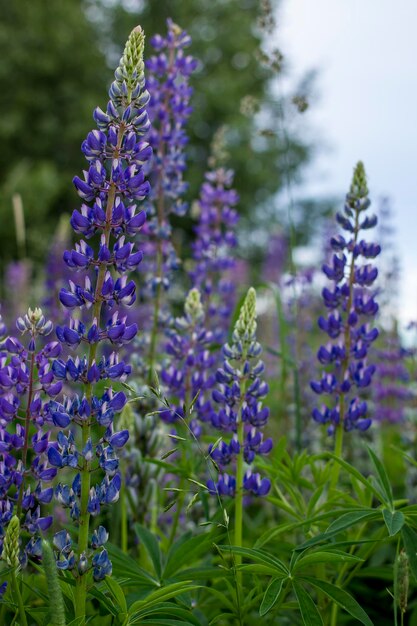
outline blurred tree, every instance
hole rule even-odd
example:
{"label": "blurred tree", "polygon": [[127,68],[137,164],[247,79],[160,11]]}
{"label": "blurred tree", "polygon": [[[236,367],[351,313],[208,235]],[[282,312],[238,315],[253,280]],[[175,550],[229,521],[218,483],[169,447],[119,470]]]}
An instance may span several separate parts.
{"label": "blurred tree", "polygon": [[103,85],[110,78],[104,56],[98,49],[94,30],[85,15],[81,0],[51,2],[47,0],[20,0],[16,2],[0,0],[0,54],[2,61],[0,65],[0,139],[2,147],[0,154],[0,217],[2,225],[0,233],[1,258],[3,263],[16,255],[16,241],[12,213],[12,197],[15,192],[21,193],[25,215],[28,249],[38,260],[45,256],[47,237],[58,223],[58,213],[71,210],[76,199],[71,186],[72,177],[80,170],[80,143],[91,126],[92,111],[98,102],[104,102]]}
{"label": "blurred tree", "polygon": [[[268,0],[79,0],[52,2],[45,0],[20,0],[16,2],[0,0],[1,19],[0,26],[0,79],[3,86],[0,95],[0,174],[1,264],[18,255],[12,216],[12,195],[17,192],[21,194],[26,220],[28,249],[35,262],[45,258],[46,244],[63,211],[71,211],[76,200],[70,181],[82,166],[79,145],[91,126],[91,112],[97,104],[105,105],[105,85],[110,83],[112,76],[110,68],[117,62],[123,43],[132,28],[140,21],[148,35],[165,31],[165,19],[170,16],[194,37],[191,53],[201,60],[199,71],[194,80],[194,113],[190,122],[189,171],[186,176],[190,182],[189,200],[195,198],[205,170],[211,142],[216,130],[225,124],[229,165],[236,170],[236,186],[241,196],[240,208],[246,219],[247,232],[252,232],[257,224],[271,226],[271,220],[277,220],[280,204],[277,193],[287,186],[297,183],[303,168],[309,161],[313,150],[290,122],[308,107],[308,88],[285,96],[277,92],[275,77],[281,73],[285,60],[279,50],[262,51],[263,40],[274,27],[274,8]],[[305,225],[315,221],[302,219],[306,212],[299,208],[295,213],[295,227],[304,241],[309,237]],[[317,217],[322,209],[315,207]],[[147,53],[152,53],[148,42]]]}
{"label": "blurred tree", "polygon": [[[126,35],[139,21],[148,35],[147,54],[151,54],[150,34],[166,32],[166,18],[170,17],[191,34],[193,42],[189,52],[200,60],[200,67],[193,81],[195,92],[192,101],[194,111],[189,124],[190,144],[188,148],[189,170],[186,177],[190,184],[189,199],[195,198],[205,170],[212,140],[217,129],[225,125],[228,157],[227,165],[236,170],[235,185],[241,197],[239,209],[244,216],[245,231],[253,234],[257,227],[271,229],[272,225],[282,219],[287,223],[287,206],[282,211],[278,193],[286,187],[298,184],[303,169],[310,161],[314,149],[301,135],[300,116],[308,107],[308,99],[314,76],[310,74],[300,82],[294,93],[284,94],[277,87],[277,77],[285,71],[286,61],[281,51],[271,46],[270,37],[275,30],[275,14],[279,0],[146,0],[86,0],[89,18],[96,24],[100,37],[102,50],[106,51],[112,66],[117,60]],[[295,242],[308,240],[313,226],[312,204],[299,201],[294,216]],[[329,207],[314,204],[314,217],[327,212]],[[263,249],[263,238],[251,236],[251,253],[255,252],[257,240]]]}

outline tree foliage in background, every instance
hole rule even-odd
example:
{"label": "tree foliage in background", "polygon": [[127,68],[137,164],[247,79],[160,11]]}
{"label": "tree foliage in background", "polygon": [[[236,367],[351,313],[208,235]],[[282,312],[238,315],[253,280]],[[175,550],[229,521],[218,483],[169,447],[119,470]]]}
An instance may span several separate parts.
{"label": "tree foliage in background", "polygon": [[[271,3],[257,0],[160,0],[156,2],[137,0],[118,0],[110,3],[106,0],[87,0],[88,14],[97,27],[101,37],[102,47],[110,55],[113,65],[120,54],[119,43],[139,20],[147,33],[164,32],[166,18],[170,16],[191,34],[193,41],[192,52],[200,61],[200,68],[194,80],[196,91],[193,101],[194,113],[190,122],[189,169],[187,175],[190,185],[189,198],[195,198],[205,169],[215,131],[224,124],[227,128],[226,139],[229,165],[236,171],[235,184],[240,196],[239,210],[247,218],[243,222],[250,233],[257,227],[270,229],[272,220],[278,223],[279,203],[276,195],[289,184],[296,185],[303,169],[310,161],[313,149],[295,129],[294,118],[298,121],[301,112],[307,108],[305,97],[311,88],[309,81],[301,82],[299,93],[284,96],[277,87],[277,78],[285,69],[286,61],[281,51],[276,48],[276,34],[272,35],[278,0]],[[298,206],[299,224],[305,223],[306,207],[302,203]],[[300,233],[300,240],[308,239],[310,235]]]}
{"label": "tree foliage in background", "polygon": [[91,111],[101,98],[103,83],[108,82],[109,75],[104,56],[98,48],[94,31],[86,17],[81,1],[57,2],[22,0],[15,2],[0,0],[0,55],[2,60],[0,66],[0,139],[2,147],[0,155],[0,242],[3,262],[15,257],[16,253],[11,196],[16,191],[22,195],[28,235],[28,244],[38,260],[43,258],[45,251],[45,238],[53,232],[61,212],[71,210],[75,199],[70,182],[80,163],[79,154],[80,143],[92,125]]}
{"label": "tree foliage in background", "polygon": [[[189,201],[197,196],[215,131],[226,124],[228,162],[236,171],[236,186],[241,197],[240,210],[246,217],[247,232],[278,219],[279,205],[277,193],[287,186],[296,184],[303,168],[310,160],[312,148],[291,129],[290,119],[298,115],[304,94],[285,97],[276,91],[276,77],[281,73],[283,57],[278,49],[265,54],[262,41],[269,26],[259,22],[269,3],[256,0],[175,0],[141,1],[74,0],[70,2],[56,2],[21,0],[15,3],[0,0],[2,19],[0,26],[1,81],[4,88],[0,94],[0,137],[2,144],[0,177],[1,257],[2,264],[17,256],[11,198],[16,191],[22,195],[30,247],[36,261],[43,261],[45,237],[49,237],[55,228],[60,214],[73,208],[74,196],[69,182],[79,166],[78,146],[91,126],[91,109],[101,101],[100,86],[111,81],[111,72],[106,66],[106,59],[112,66],[120,54],[119,44],[137,23],[141,23],[148,35],[164,31],[166,18],[170,16],[193,36],[192,54],[201,61],[194,81],[196,92],[193,101],[194,112],[190,125],[189,166]],[[305,228],[297,229],[298,224],[310,224],[304,217],[312,211],[301,203],[295,212],[297,239],[303,243],[310,237]]]}

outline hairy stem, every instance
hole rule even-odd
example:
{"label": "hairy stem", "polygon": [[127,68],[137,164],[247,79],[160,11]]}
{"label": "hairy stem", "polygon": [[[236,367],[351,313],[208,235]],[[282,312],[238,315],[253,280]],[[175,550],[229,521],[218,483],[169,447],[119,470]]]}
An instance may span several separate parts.
{"label": "hairy stem", "polygon": [[22,453],[23,475],[22,482],[20,486],[17,507],[17,515],[19,519],[22,511],[22,502],[25,489],[26,466],[27,462],[27,457],[29,442],[29,433],[31,421],[31,405],[33,396],[34,376],[35,355],[33,351],[31,356],[30,363],[29,388],[28,393],[28,398],[25,417],[25,433],[24,444]]}

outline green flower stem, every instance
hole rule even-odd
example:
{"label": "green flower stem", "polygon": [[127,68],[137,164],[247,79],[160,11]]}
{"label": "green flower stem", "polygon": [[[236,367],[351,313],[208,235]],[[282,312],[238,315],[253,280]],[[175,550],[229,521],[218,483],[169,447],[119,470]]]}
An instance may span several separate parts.
{"label": "green flower stem", "polygon": [[[343,439],[344,429],[342,421],[341,421],[336,428],[334,453],[337,458],[342,458],[343,444]],[[340,466],[338,462],[334,460],[331,474],[330,489],[333,490],[337,487],[338,479],[339,481]]]}
{"label": "green flower stem", "polygon": [[[237,414],[238,418],[237,427],[237,435],[239,447],[239,452],[236,461],[236,483],[235,506],[235,518],[234,541],[235,546],[239,547],[243,547],[243,489],[244,467],[243,445],[244,439],[244,423],[242,417],[242,409],[246,391],[247,381],[245,377],[241,382],[241,397]],[[242,571],[236,571],[236,580],[238,588],[241,588],[242,580]],[[234,558],[235,566],[238,567],[242,562],[242,558],[240,554],[236,554]],[[245,349],[242,356],[242,363],[245,363],[247,356],[247,349]]]}
{"label": "green flower stem", "polygon": [[12,591],[18,606],[18,610],[21,626],[28,626],[24,605],[17,578],[15,569],[13,569],[11,573],[11,581]]}
{"label": "green flower stem", "polygon": [[122,477],[120,495],[120,507],[121,517],[120,521],[121,529],[120,527],[121,535],[121,549],[126,555],[128,551],[128,527],[127,504],[127,491],[125,482],[125,478],[123,475]]}
{"label": "green flower stem", "polygon": [[65,608],[63,596],[59,582],[58,571],[53,551],[47,540],[42,540],[42,562],[47,582],[49,595],[50,618],[50,626],[65,626],[66,622],[65,615]]}
{"label": "green flower stem", "polygon": [[[78,541],[78,556],[88,550],[88,542],[90,514],[87,510],[91,484],[91,471],[90,462],[85,462],[80,470],[81,480],[81,494]],[[75,618],[82,618],[81,626],[85,621],[87,586],[87,575],[79,575],[76,581],[75,594]],[[101,291],[103,286],[107,269],[106,265],[102,264],[99,269],[95,291],[94,304],[92,311],[92,321],[100,322],[102,303]],[[109,248],[112,213],[116,196],[116,184],[111,182],[109,190],[106,208],[106,225],[104,231],[105,244]],[[88,420],[82,423],[82,449],[86,445],[91,435],[91,422]],[[119,158],[125,127],[122,121],[119,129],[117,145],[114,151],[114,158]],[[90,344],[88,356],[88,369],[96,358],[97,344]],[[93,384],[85,384],[85,394],[87,399],[90,404],[93,396]]]}
{"label": "green flower stem", "polygon": [[[236,484],[235,507],[235,518],[234,541],[235,546],[242,547],[243,543],[243,488],[244,466],[243,450],[244,424],[241,418],[238,424],[237,433],[240,449],[236,462]],[[235,555],[235,563],[236,567],[241,565],[242,559],[241,555]],[[236,578],[239,587],[242,581],[242,575],[241,571],[237,571]]]}
{"label": "green flower stem", "polygon": [[22,453],[23,475],[23,479],[20,486],[17,507],[17,516],[20,518],[22,510],[22,502],[25,489],[25,482],[27,458],[29,443],[29,433],[31,421],[31,406],[33,397],[34,381],[35,352],[33,352],[31,356],[30,363],[28,398],[25,416],[25,433],[24,444]]}
{"label": "green flower stem", "polygon": [[[345,401],[343,392],[340,397],[340,420],[336,428],[334,453],[338,458],[342,458],[343,446],[344,417],[345,413]],[[348,315],[352,307],[353,295],[353,291],[355,267],[355,260],[352,252],[350,263],[349,274],[349,296],[346,309]],[[351,337],[349,327],[347,323],[344,334],[344,341],[346,353],[345,359],[343,367],[342,380],[349,369],[349,361],[351,345]],[[336,461],[333,464],[330,488],[335,489],[339,480],[340,466]],[[359,212],[356,210],[353,243],[353,248],[357,243],[359,228]]]}

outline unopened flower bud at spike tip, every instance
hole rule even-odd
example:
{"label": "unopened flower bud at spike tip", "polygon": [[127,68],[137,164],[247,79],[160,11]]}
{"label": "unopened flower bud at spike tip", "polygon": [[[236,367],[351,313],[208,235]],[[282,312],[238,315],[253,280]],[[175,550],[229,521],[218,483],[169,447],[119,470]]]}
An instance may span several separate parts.
{"label": "unopened flower bud at spike tip", "polygon": [[2,557],[9,566],[14,568],[18,568],[20,564],[19,561],[19,548],[20,526],[19,519],[15,514],[11,519],[7,527],[3,546]]}
{"label": "unopened flower bud at spike tip", "polygon": [[365,169],[363,161],[358,161],[354,169],[352,181],[350,189],[350,193],[357,195],[361,197],[367,196],[369,192],[367,185],[367,178]]}
{"label": "unopened flower bud at spike tip", "polygon": [[201,321],[204,317],[204,309],[201,300],[201,294],[197,288],[192,288],[186,297],[184,309],[186,314],[194,321]]}
{"label": "unopened flower bud at spike tip", "polygon": [[255,335],[257,325],[256,320],[256,292],[254,288],[250,287],[240,310],[239,316],[235,326],[234,333],[240,340],[246,339],[249,340]]}

